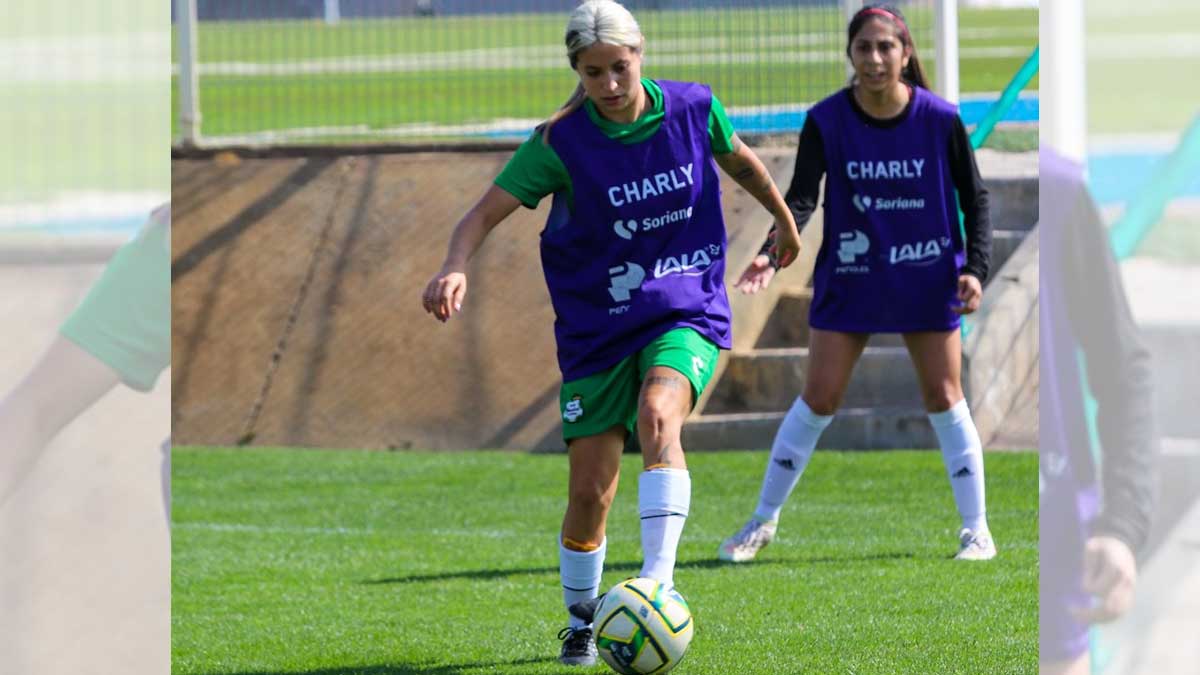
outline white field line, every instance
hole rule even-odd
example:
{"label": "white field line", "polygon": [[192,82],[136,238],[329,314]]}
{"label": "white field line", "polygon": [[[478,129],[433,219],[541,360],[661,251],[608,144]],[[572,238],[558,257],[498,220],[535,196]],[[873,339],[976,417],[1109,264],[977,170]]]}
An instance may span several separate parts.
{"label": "white field line", "polygon": [[[371,127],[367,125],[358,125],[303,127],[255,132],[245,134],[202,137],[202,144],[212,146],[259,145],[335,137],[369,137],[377,139],[399,139],[419,137],[453,137],[482,135],[487,133],[513,135],[527,132],[542,122],[545,118],[500,118],[495,120],[480,123],[447,125],[432,123],[416,123],[397,125],[389,127]],[[727,113],[732,116],[799,112],[807,109],[811,104],[776,104],[727,108]],[[999,96],[999,92],[984,92],[964,95],[961,100],[996,100]],[[1019,94],[1021,99],[1037,98],[1037,92],[1026,91]]]}
{"label": "white field line", "polygon": [[[471,69],[495,69],[500,70],[562,67],[566,62],[560,46],[542,45],[391,55],[362,55],[277,62],[224,61],[200,63],[199,73],[206,76],[279,76],[348,73],[381,73],[441,71]],[[841,46],[827,35],[791,35],[729,36],[687,39],[670,39],[652,43],[646,57],[647,65],[753,64],[838,63],[846,59]],[[1200,41],[1191,33],[1173,32],[1159,34],[1095,35],[1088,38],[1088,60],[1102,62],[1176,59],[1200,56]],[[1016,46],[961,47],[959,59],[1008,58],[1028,56],[1029,48]],[[0,51],[0,76],[5,72]],[[985,28],[974,36],[987,35]],[[1033,29],[1021,29],[1028,36]],[[177,74],[178,66],[173,64],[172,72]]]}
{"label": "white field line", "polygon": [[420,531],[341,527],[316,527],[270,526],[228,523],[196,522],[175,523],[172,529],[257,534],[314,535],[329,536],[372,536],[379,535],[397,537],[418,534],[436,537],[461,537],[499,539],[524,538],[529,534],[506,530],[457,528],[436,528]]}
{"label": "white field line", "polygon": [[172,72],[168,67],[171,56],[171,36],[168,30],[107,35],[0,38],[0,83],[103,82],[119,82],[157,80],[165,82]]}
{"label": "white field line", "polygon": [[0,230],[15,227],[31,227],[39,224],[68,221],[86,222],[130,218],[148,217],[151,210],[169,199],[168,195],[152,191],[117,192],[113,191],[71,191],[59,193],[46,202],[0,201]]}
{"label": "white field line", "polygon": [[1088,148],[1089,154],[1098,155],[1113,154],[1167,153],[1177,147],[1183,134],[1172,132],[1140,133],[1131,132],[1119,134],[1092,134],[1088,140]]}
{"label": "white field line", "polygon": [[[1135,62],[1141,60],[1162,60],[1179,61],[1200,56],[1200,42],[1195,33],[1165,33],[1161,34],[1111,34],[1089,35],[1087,39],[1087,57],[1089,61],[1122,62]],[[1177,65],[1185,67],[1182,62]]]}

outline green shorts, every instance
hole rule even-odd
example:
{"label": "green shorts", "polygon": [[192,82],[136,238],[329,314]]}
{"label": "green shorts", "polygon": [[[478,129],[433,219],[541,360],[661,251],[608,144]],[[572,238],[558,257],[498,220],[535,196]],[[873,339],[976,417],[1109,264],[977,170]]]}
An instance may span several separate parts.
{"label": "green shorts", "polygon": [[563,384],[560,393],[560,407],[562,416],[564,441],[598,434],[616,426],[623,426],[632,433],[636,424],[641,385],[647,371],[654,366],[670,367],[685,376],[691,384],[693,406],[711,379],[719,353],[717,346],[691,328],[677,328],[660,336],[638,352],[629,356],[607,370]]}

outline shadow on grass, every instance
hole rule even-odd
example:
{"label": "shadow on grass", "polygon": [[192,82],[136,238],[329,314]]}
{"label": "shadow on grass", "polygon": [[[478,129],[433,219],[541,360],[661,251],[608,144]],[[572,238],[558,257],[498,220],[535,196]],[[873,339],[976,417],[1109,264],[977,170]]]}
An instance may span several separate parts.
{"label": "shadow on grass", "polygon": [[515,672],[508,668],[526,665],[532,665],[555,662],[555,658],[549,657],[520,659],[505,661],[434,665],[404,664],[375,665],[371,666],[351,666],[310,670],[266,670],[244,671],[208,671],[204,675],[460,675],[465,672],[478,669],[493,669],[500,668],[502,672],[508,673]]}
{"label": "shadow on grass", "polygon": [[[825,564],[841,564],[892,560],[913,559],[919,557],[913,552],[881,552],[866,554],[781,558],[773,558],[745,563],[733,564],[714,559],[679,562],[675,569],[755,568],[769,566]],[[459,579],[486,580],[527,575],[556,574],[560,571],[557,567],[528,567],[522,568],[468,570],[421,574],[365,580],[359,583],[366,585],[401,584],[419,583]],[[632,576],[641,570],[641,562],[624,562],[605,563],[605,572],[626,573]]]}

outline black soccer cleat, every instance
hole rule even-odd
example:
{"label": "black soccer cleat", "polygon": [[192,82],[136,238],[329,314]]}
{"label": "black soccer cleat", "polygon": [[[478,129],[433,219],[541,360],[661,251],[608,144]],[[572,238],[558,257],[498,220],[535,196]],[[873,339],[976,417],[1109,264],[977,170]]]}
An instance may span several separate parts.
{"label": "black soccer cleat", "polygon": [[579,666],[591,666],[596,664],[598,655],[596,646],[592,638],[593,634],[590,627],[579,628],[565,627],[557,636],[563,643],[558,661],[564,665]]}
{"label": "black soccer cleat", "polygon": [[589,624],[592,624],[596,611],[605,595],[603,594],[593,598],[574,603],[568,607],[568,612],[573,616]]}

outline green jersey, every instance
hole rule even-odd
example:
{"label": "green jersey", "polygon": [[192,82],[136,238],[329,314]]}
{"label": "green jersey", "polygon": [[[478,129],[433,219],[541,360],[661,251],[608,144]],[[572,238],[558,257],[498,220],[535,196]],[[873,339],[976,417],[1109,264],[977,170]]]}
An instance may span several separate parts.
{"label": "green jersey", "polygon": [[[570,203],[573,193],[570,176],[561,160],[550,146],[542,142],[540,131],[535,131],[517,150],[496,179],[495,184],[517,198],[528,208],[535,208],[544,196],[564,191]],[[590,99],[584,101],[584,106],[590,119],[606,136],[625,144],[634,144],[644,141],[658,131],[665,116],[662,90],[653,80],[642,78],[642,82],[649,100],[649,109],[642,117],[630,124],[622,124],[605,119],[598,113]],[[727,154],[733,151],[733,139],[734,131],[721,103],[713,95],[708,127],[713,155]]]}
{"label": "green jersey", "polygon": [[148,391],[153,388],[158,376],[170,363],[170,207],[162,207],[154,213],[136,237],[118,250],[86,297],[59,330],[62,335],[114,370],[125,384],[138,391]]}

